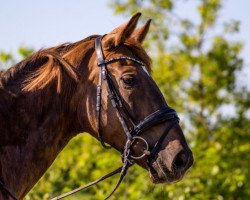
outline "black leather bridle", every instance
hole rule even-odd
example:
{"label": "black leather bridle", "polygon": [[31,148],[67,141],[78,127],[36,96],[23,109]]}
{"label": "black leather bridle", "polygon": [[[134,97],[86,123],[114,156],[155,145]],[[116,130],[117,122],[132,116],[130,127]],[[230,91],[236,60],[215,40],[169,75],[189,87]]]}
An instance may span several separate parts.
{"label": "black leather bridle", "polygon": [[[115,188],[107,198],[109,198],[117,188],[126,174],[127,170],[134,162],[134,160],[142,159],[143,157],[147,156],[147,162],[150,167],[151,162],[169,131],[175,124],[179,122],[179,118],[175,110],[166,105],[166,106],[150,114],[137,124],[134,121],[123,102],[122,98],[119,92],[116,88],[113,82],[110,74],[107,65],[115,61],[124,60],[130,60],[138,64],[145,70],[146,68],[144,63],[134,57],[124,56],[114,57],[109,59],[105,59],[102,48],[101,41],[104,36],[98,36],[95,41],[95,49],[97,57],[97,63],[99,67],[99,80],[97,88],[97,103],[96,107],[97,113],[98,133],[98,137],[101,143],[105,148],[110,148],[104,142],[102,137],[101,130],[101,114],[102,84],[103,80],[106,82],[108,94],[108,97],[111,101],[114,108],[116,109],[118,118],[122,126],[127,139],[122,155],[123,159],[123,167],[117,184]],[[165,130],[155,145],[151,149],[148,143],[141,135],[144,131],[156,125],[170,120],[173,122]],[[139,140],[146,145],[142,154],[138,156],[132,155],[131,149],[135,141]],[[125,121],[129,121],[132,126],[133,127],[129,127]],[[147,73],[149,78],[151,78],[148,73]]]}
{"label": "black leather bridle", "polygon": [[[123,128],[125,135],[126,133],[127,141],[124,150],[125,151],[127,146],[129,150],[134,142],[139,140],[145,144],[146,148],[144,150],[142,155],[137,156],[129,155],[132,160],[140,159],[147,155],[152,160],[152,152],[156,152],[166,135],[168,131],[164,131],[163,138],[162,135],[154,147],[149,151],[149,146],[147,142],[144,138],[140,136],[142,132],[154,126],[163,122],[171,120],[176,119],[174,124],[180,120],[175,110],[167,106],[150,114],[137,124],[134,122],[133,118],[130,114],[123,102],[122,98],[119,92],[116,88],[113,82],[110,74],[107,65],[115,61],[124,60],[130,60],[138,64],[145,70],[146,68],[144,63],[134,57],[124,56],[114,57],[109,59],[105,59],[102,48],[101,41],[104,35],[96,38],[95,43],[95,49],[97,57],[97,63],[99,67],[99,80],[97,88],[97,102],[96,107],[97,113],[98,137],[101,143],[105,148],[110,148],[104,142],[102,137],[101,128],[101,110],[102,102],[101,104],[102,94],[102,84],[103,80],[106,82],[108,94],[108,97],[111,101],[114,108],[116,109],[118,118]],[[132,126],[133,127],[129,127],[125,121],[129,121]],[[123,157],[127,153],[123,152]],[[148,73],[147,73],[149,78],[151,78]],[[148,159],[149,164],[151,160]]]}

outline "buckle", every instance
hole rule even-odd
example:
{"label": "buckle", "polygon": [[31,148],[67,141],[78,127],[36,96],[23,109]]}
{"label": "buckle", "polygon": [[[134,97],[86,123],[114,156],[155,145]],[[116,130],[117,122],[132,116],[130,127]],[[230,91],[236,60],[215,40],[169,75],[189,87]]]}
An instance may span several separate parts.
{"label": "buckle", "polygon": [[136,156],[130,155],[131,158],[135,160],[137,160],[149,155],[150,155],[149,146],[146,140],[143,138],[139,136],[134,136],[132,139],[130,146],[131,144],[131,147],[136,140],[138,141],[138,140],[143,142],[144,143],[146,147],[143,151],[142,155]]}

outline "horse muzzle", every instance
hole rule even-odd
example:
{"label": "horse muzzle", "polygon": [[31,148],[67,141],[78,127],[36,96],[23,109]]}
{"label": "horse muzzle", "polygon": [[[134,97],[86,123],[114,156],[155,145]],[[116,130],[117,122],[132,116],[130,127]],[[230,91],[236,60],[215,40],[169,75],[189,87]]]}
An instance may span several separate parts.
{"label": "horse muzzle", "polygon": [[176,182],[182,179],[184,176],[186,172],[192,165],[194,161],[193,156],[191,150],[187,147],[183,147],[178,140],[176,140],[169,142],[169,143],[165,149],[159,151],[155,157],[155,158],[151,159],[150,163],[148,163],[148,167],[150,174],[151,179],[153,183],[169,183]]}

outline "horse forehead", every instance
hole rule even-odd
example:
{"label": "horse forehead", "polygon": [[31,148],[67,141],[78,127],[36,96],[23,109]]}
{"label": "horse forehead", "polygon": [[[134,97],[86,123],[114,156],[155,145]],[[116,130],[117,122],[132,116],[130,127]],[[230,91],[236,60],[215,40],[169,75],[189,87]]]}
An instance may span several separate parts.
{"label": "horse forehead", "polygon": [[[115,61],[115,62],[110,64],[111,66],[115,66],[114,70],[117,71],[117,70],[120,72],[129,71],[133,73],[141,74],[142,73],[146,73],[148,77],[150,74],[146,66],[142,66],[139,64],[131,60],[127,59],[120,59],[122,60]],[[144,61],[140,59],[141,57],[135,54],[136,53],[132,50],[133,48],[131,45],[125,44],[105,52],[104,50],[104,54],[106,60],[107,59],[118,57],[127,56],[133,58],[135,58],[143,62]]]}
{"label": "horse forehead", "polygon": [[119,56],[132,56],[130,57],[134,56],[131,50],[124,45],[119,45],[121,46],[117,47],[110,51],[104,52],[105,55],[106,53],[106,59]]}
{"label": "horse forehead", "polygon": [[113,74],[115,74],[119,76],[120,75],[127,73],[135,75],[136,75],[140,74],[138,73],[139,69],[138,71],[138,66],[135,66],[136,64],[128,60],[119,60],[115,62],[110,64],[109,71]]}

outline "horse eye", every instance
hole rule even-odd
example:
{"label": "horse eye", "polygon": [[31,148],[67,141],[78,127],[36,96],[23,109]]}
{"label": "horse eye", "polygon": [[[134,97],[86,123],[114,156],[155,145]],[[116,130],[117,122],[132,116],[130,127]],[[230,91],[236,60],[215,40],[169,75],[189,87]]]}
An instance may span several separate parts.
{"label": "horse eye", "polygon": [[123,77],[120,79],[124,82],[123,83],[129,86],[134,86],[135,84],[135,78],[133,77]]}

